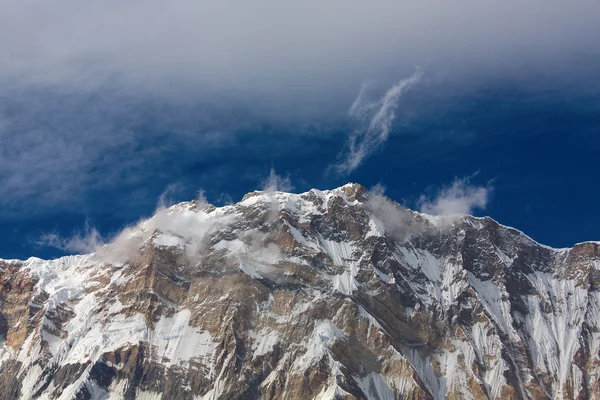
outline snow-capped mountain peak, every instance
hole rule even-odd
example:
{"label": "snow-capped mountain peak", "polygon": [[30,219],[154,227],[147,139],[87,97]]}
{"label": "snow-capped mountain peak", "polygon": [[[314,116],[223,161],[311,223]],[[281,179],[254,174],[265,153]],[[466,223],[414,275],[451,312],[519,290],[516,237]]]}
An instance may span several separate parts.
{"label": "snow-capped mountain peak", "polygon": [[218,207],[196,201],[177,204],[126,230],[95,253],[47,261],[38,259],[0,261],[2,285],[0,289],[0,398],[92,399],[199,399],[244,398],[284,399],[509,398],[597,398],[600,391],[600,245],[590,241],[568,249],[552,249],[490,219],[467,216],[436,217],[414,212],[355,183],[335,189],[294,194],[276,191],[251,192],[236,204]]}

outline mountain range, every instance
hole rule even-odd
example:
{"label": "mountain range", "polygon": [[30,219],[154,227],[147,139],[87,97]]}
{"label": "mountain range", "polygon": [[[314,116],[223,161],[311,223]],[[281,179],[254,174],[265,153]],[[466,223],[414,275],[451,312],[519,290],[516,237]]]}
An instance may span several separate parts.
{"label": "mountain range", "polygon": [[252,191],[238,203],[217,208],[198,199],[158,210],[154,216],[130,227],[93,253],[54,259],[0,260],[0,399],[405,399],[600,399],[600,242],[584,242],[565,249],[550,248],[492,219],[462,215],[432,216],[410,210],[357,184],[348,184],[336,189],[295,194],[276,191]]}

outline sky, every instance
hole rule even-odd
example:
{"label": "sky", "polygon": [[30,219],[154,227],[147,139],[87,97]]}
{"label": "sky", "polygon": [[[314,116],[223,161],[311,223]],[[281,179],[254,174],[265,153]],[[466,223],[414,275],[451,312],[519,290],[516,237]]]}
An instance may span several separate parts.
{"label": "sky", "polygon": [[557,248],[588,240],[600,240],[600,194],[598,157],[600,150],[600,6],[597,1],[451,1],[289,1],[140,1],[4,0],[0,5],[0,258],[55,257],[91,249],[77,243],[103,243],[125,227],[153,214],[159,204],[190,200],[202,195],[217,206],[240,200],[243,195],[277,181],[280,187],[300,193],[314,187],[327,190],[352,181],[385,190],[386,195],[412,209],[435,214],[463,213],[490,216],[503,224],[514,226],[540,242]]}

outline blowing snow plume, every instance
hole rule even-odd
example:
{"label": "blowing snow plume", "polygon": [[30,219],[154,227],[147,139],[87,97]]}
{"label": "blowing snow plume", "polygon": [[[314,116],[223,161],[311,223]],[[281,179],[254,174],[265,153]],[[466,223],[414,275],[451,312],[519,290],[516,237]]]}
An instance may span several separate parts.
{"label": "blowing snow plume", "polygon": [[349,109],[350,117],[368,125],[353,132],[349,137],[347,153],[343,155],[343,161],[334,167],[338,173],[347,174],[355,170],[363,161],[380,147],[388,138],[392,124],[396,116],[395,111],[401,96],[420,81],[423,72],[416,72],[410,76],[400,81],[391,87],[380,100],[373,102],[366,99],[366,92],[368,88],[368,84],[363,83],[358,96]]}
{"label": "blowing snow plume", "polygon": [[452,184],[441,189],[434,198],[429,198],[425,195],[421,195],[418,204],[420,211],[429,214],[441,216],[464,215],[472,214],[475,209],[485,209],[489,200],[489,198],[493,189],[490,185],[486,186],[481,186],[471,185],[469,181],[469,177],[465,178],[455,179]]}

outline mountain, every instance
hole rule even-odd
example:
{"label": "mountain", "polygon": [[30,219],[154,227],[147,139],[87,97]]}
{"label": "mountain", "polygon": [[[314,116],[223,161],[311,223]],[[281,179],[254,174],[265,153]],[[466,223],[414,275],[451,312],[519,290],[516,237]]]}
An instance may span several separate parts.
{"label": "mountain", "polygon": [[499,399],[546,398],[600,399],[600,245],[591,241],[566,249],[553,249],[491,219],[468,216],[435,217],[412,211],[355,183],[329,191],[312,190],[306,193],[252,192],[239,203],[218,208],[199,201],[185,202],[157,212],[153,217],[123,231],[114,241],[93,253],[49,260],[0,260],[0,399]]}

